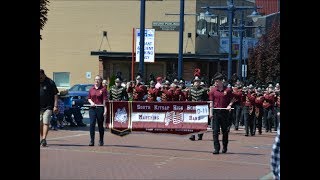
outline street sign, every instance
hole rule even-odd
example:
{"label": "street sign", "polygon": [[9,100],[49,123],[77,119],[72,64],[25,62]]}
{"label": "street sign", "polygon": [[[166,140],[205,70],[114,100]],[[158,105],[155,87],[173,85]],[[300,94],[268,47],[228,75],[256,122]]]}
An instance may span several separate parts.
{"label": "street sign", "polygon": [[[145,35],[144,52],[144,62],[154,62],[155,56],[154,42],[155,34],[155,29],[145,29]],[[140,58],[140,29],[136,29],[136,62],[139,62]]]}
{"label": "street sign", "polygon": [[247,65],[242,65],[242,77],[247,77]]}

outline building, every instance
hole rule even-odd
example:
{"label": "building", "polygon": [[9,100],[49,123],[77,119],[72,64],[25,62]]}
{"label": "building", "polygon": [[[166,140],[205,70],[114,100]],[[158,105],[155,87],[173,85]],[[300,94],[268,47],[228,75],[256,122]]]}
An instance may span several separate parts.
{"label": "building", "polygon": [[[113,1],[107,0],[91,1],[75,0],[71,1],[65,0],[50,1],[48,16],[48,21],[43,30],[43,40],[41,40],[40,65],[46,72],[49,77],[52,77],[60,88],[68,88],[74,84],[79,83],[92,83],[95,75],[100,74],[107,80],[118,72],[122,72],[123,79],[131,80],[131,73],[133,28],[140,28],[140,0],[131,0]],[[207,21],[202,21],[204,20],[201,16],[206,10],[200,7],[214,5],[226,5],[226,0],[187,0],[185,3],[185,13],[199,14],[199,16],[184,16],[183,67],[183,78],[186,80],[192,80],[193,76],[193,69],[200,68],[202,73],[208,78],[213,76],[217,71],[226,72],[227,68],[226,53],[219,52],[220,44],[220,34],[219,27],[226,23],[226,12],[214,11],[218,16]],[[146,0],[146,7],[145,28],[155,28],[155,63],[145,63],[144,74],[144,78],[148,78],[151,73],[155,76],[162,76],[175,75],[177,71],[179,32],[179,15],[166,15],[166,13],[179,13],[180,9],[180,1],[164,0]],[[254,5],[251,1],[235,0],[235,5]],[[241,14],[241,11],[235,13],[234,24],[237,24]],[[237,71],[237,61],[234,60],[232,73]],[[134,77],[138,70],[138,63],[134,63]],[[248,10],[244,11],[245,17],[253,11]],[[249,25],[251,20],[246,18]],[[235,37],[239,35],[233,33]]]}
{"label": "building", "polygon": [[255,0],[255,2],[258,7],[263,7],[258,11],[263,15],[267,15],[279,12],[280,10],[280,0]]}

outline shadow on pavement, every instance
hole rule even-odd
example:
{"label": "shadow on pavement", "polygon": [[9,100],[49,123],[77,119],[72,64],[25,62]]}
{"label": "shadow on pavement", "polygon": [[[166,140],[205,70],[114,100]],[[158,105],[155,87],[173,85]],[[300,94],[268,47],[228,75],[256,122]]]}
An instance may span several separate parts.
{"label": "shadow on pavement", "polygon": [[[141,146],[125,145],[114,145],[110,144],[112,145],[105,145],[103,146],[112,147],[117,147],[130,148],[134,148],[141,149],[139,148],[148,149],[167,150],[178,151],[189,152],[199,152],[208,153],[212,153],[212,151],[205,151],[193,150],[183,149],[169,148],[165,148],[151,147]],[[250,153],[228,153],[231,154],[235,154],[252,155],[262,155],[264,154]]]}
{"label": "shadow on pavement", "polygon": [[88,144],[51,144],[51,143],[47,146],[51,145],[49,146],[55,146],[70,147],[74,146],[77,147],[88,146],[89,142]]}

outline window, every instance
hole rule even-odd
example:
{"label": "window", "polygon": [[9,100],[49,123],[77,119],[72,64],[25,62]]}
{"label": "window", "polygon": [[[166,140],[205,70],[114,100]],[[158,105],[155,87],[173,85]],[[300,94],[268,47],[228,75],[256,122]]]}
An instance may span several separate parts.
{"label": "window", "polygon": [[197,18],[197,34],[200,35],[205,35],[209,34],[211,36],[216,36],[217,34],[218,29],[217,18],[212,15],[207,15],[204,13],[200,13],[200,14]]}
{"label": "window", "polygon": [[53,75],[53,79],[56,84],[57,87],[69,87],[70,85],[70,72],[54,72]]}

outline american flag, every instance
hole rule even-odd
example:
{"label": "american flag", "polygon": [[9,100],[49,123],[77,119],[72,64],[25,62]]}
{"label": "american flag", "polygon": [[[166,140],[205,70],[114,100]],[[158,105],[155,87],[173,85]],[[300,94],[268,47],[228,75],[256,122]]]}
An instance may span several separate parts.
{"label": "american flag", "polygon": [[170,111],[172,112],[167,112],[165,116],[165,125],[168,126],[171,120],[172,122],[173,120],[173,124],[178,124],[182,122],[183,122],[183,112],[180,112],[178,113],[174,111]]}

